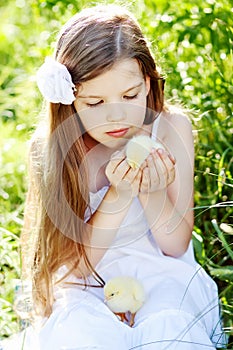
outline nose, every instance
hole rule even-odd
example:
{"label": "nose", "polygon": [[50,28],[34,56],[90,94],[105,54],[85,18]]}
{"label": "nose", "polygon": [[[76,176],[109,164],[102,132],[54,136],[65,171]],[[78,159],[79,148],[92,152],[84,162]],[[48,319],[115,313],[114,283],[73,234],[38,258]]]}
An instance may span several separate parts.
{"label": "nose", "polygon": [[117,102],[113,103],[109,103],[107,107],[106,116],[107,121],[112,122],[118,122],[126,119],[127,115],[126,114],[126,110],[124,105],[122,102],[116,103]]}

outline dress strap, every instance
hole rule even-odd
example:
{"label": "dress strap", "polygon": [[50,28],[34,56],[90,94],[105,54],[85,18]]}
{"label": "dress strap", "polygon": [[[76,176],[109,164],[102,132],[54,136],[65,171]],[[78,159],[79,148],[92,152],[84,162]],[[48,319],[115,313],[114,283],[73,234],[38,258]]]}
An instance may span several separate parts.
{"label": "dress strap", "polygon": [[161,112],[158,117],[157,117],[153,123],[151,135],[152,138],[156,140],[157,136],[158,129],[161,117],[161,113],[162,114]]}

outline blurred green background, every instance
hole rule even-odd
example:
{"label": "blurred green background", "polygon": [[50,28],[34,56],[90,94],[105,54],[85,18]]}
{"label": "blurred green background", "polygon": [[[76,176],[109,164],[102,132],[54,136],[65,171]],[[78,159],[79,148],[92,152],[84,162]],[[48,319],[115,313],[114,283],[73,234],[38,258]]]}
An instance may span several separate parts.
{"label": "blurred green background", "polygon": [[[196,258],[218,284],[225,330],[229,337],[229,349],[233,348],[232,342],[233,310],[233,251],[232,247],[233,227],[233,182],[232,178],[233,160],[233,120],[232,116],[233,92],[232,79],[233,59],[232,55],[233,33],[233,5],[230,0],[198,0],[194,1],[138,0],[127,5],[139,21],[145,34],[152,43],[152,48],[157,59],[166,75],[166,95],[168,99],[181,102],[191,110],[193,126],[195,133],[196,150],[195,165],[195,226],[193,236]],[[0,147],[0,259],[1,263],[0,284],[0,300],[2,313],[0,317],[0,337],[7,337],[19,329],[20,323],[12,307],[14,296],[14,280],[20,277],[20,262],[18,244],[22,226],[25,195],[27,188],[27,154],[28,142],[37,122],[42,106],[42,100],[35,83],[35,73],[44,60],[45,56],[52,54],[56,36],[62,24],[75,13],[81,9],[96,4],[92,1],[54,1],[14,0],[4,1],[0,0]],[[105,1],[104,3],[122,4],[118,1]]]}

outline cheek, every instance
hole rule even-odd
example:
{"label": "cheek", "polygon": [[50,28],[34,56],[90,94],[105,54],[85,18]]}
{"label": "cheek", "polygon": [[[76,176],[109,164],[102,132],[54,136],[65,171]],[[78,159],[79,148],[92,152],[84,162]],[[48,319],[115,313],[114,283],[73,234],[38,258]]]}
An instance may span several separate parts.
{"label": "cheek", "polygon": [[89,131],[98,127],[102,124],[101,115],[101,113],[95,109],[96,110],[88,108],[86,109],[80,110],[78,113],[80,119],[86,131]]}
{"label": "cheek", "polygon": [[136,124],[134,125],[143,124],[145,118],[146,110],[146,102],[144,101],[140,101],[140,103],[133,105],[131,105],[128,109],[128,118],[130,122]]}

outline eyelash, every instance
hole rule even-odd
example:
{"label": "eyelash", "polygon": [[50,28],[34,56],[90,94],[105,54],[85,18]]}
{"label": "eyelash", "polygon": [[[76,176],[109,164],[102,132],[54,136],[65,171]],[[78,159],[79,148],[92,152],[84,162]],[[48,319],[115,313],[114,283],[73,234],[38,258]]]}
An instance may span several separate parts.
{"label": "eyelash", "polygon": [[[103,100],[102,100],[98,102],[93,104],[87,103],[87,106],[91,108],[97,107],[99,105],[103,103]],[[132,96],[125,96],[123,97],[127,100],[132,100],[137,98],[138,97],[138,93]]]}
{"label": "eyelash", "polygon": [[132,100],[137,98],[138,97],[138,93],[132,96],[127,96],[123,97],[126,98],[128,100]]}
{"label": "eyelash", "polygon": [[86,105],[91,108],[91,107],[95,107],[102,103],[103,101],[102,100],[98,102],[93,104],[87,103]]}

